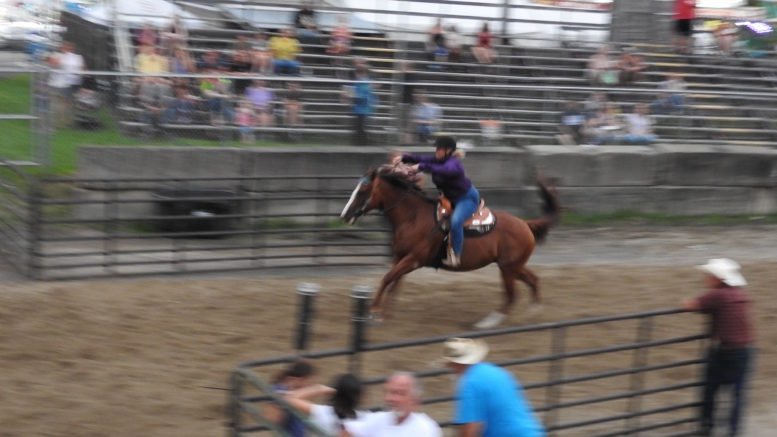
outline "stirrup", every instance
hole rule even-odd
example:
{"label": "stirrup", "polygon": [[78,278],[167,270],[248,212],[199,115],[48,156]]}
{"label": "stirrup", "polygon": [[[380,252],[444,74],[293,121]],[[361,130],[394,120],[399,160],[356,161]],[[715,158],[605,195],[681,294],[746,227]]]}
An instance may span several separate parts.
{"label": "stirrup", "polygon": [[449,249],[447,258],[442,261],[442,264],[447,266],[450,267],[458,267],[460,264],[460,256],[456,255],[453,251],[454,250],[450,250]]}

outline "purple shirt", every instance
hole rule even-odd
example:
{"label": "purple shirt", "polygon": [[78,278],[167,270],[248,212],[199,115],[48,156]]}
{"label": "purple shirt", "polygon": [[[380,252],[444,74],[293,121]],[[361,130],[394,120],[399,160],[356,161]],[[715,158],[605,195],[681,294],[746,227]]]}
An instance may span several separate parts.
{"label": "purple shirt", "polygon": [[271,90],[267,88],[259,87],[253,87],[253,86],[246,89],[246,95],[247,99],[251,102],[256,109],[264,110],[268,108],[273,99],[273,94]]}
{"label": "purple shirt", "polygon": [[406,154],[402,156],[402,161],[406,163],[418,163],[420,171],[426,172],[432,174],[432,181],[436,186],[449,200],[455,204],[459,199],[469,191],[472,186],[471,182],[466,176],[460,160],[452,156],[443,161],[439,161],[433,156],[424,156],[412,154]]}

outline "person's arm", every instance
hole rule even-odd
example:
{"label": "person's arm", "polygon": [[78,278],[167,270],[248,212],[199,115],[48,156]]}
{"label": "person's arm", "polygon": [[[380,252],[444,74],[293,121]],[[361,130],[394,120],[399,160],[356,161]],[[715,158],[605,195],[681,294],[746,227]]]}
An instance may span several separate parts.
{"label": "person's arm", "polygon": [[459,434],[458,432],[459,437],[479,437],[481,434],[481,426],[480,422],[474,422],[472,423],[468,423],[460,426],[459,429]]}
{"label": "person's arm", "polygon": [[435,156],[428,156],[413,154],[403,154],[401,158],[402,163],[414,164],[418,164],[431,162],[435,161]]}
{"label": "person's arm", "polygon": [[715,289],[694,298],[684,300],[681,304],[683,309],[690,311],[707,313],[712,310],[716,305],[718,296]]}
{"label": "person's arm", "polygon": [[452,176],[460,174],[463,175],[464,171],[461,165],[457,159],[447,159],[444,163],[432,162],[419,162],[419,170],[421,171],[435,173],[446,176]]}

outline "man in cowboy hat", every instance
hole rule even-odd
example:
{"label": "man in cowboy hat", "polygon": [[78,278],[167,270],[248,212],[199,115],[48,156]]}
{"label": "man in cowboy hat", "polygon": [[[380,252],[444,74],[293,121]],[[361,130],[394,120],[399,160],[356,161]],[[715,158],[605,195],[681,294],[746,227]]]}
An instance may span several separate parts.
{"label": "man in cowboy hat", "polygon": [[733,400],[729,417],[729,436],[736,436],[740,429],[739,425],[744,403],[744,389],[753,353],[754,333],[751,308],[752,302],[744,287],[748,284],[741,273],[739,264],[732,260],[723,258],[709,260],[706,264],[696,267],[705,273],[705,283],[709,290],[698,297],[684,301],[683,306],[686,310],[701,312],[709,315],[712,341],[708,354],[704,380],[700,418],[703,435],[712,435],[714,422],[715,395],[722,385],[733,385]]}
{"label": "man in cowboy hat", "polygon": [[544,429],[533,413],[520,385],[508,371],[491,363],[483,362],[489,350],[484,341],[462,338],[451,338],[444,345],[443,359],[458,377],[454,422],[459,424],[459,437],[539,437],[545,435]]}

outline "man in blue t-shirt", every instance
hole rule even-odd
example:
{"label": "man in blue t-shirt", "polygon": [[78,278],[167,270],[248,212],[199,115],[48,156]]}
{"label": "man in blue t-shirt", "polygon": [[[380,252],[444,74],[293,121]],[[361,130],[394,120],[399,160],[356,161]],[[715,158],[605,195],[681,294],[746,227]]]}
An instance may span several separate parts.
{"label": "man in blue t-shirt", "polygon": [[502,368],[490,363],[482,362],[488,352],[488,346],[480,340],[454,338],[446,341],[443,358],[459,379],[456,391],[456,404],[454,422],[459,424],[459,437],[541,437],[545,435],[543,427],[534,415],[520,385],[512,375]]}

